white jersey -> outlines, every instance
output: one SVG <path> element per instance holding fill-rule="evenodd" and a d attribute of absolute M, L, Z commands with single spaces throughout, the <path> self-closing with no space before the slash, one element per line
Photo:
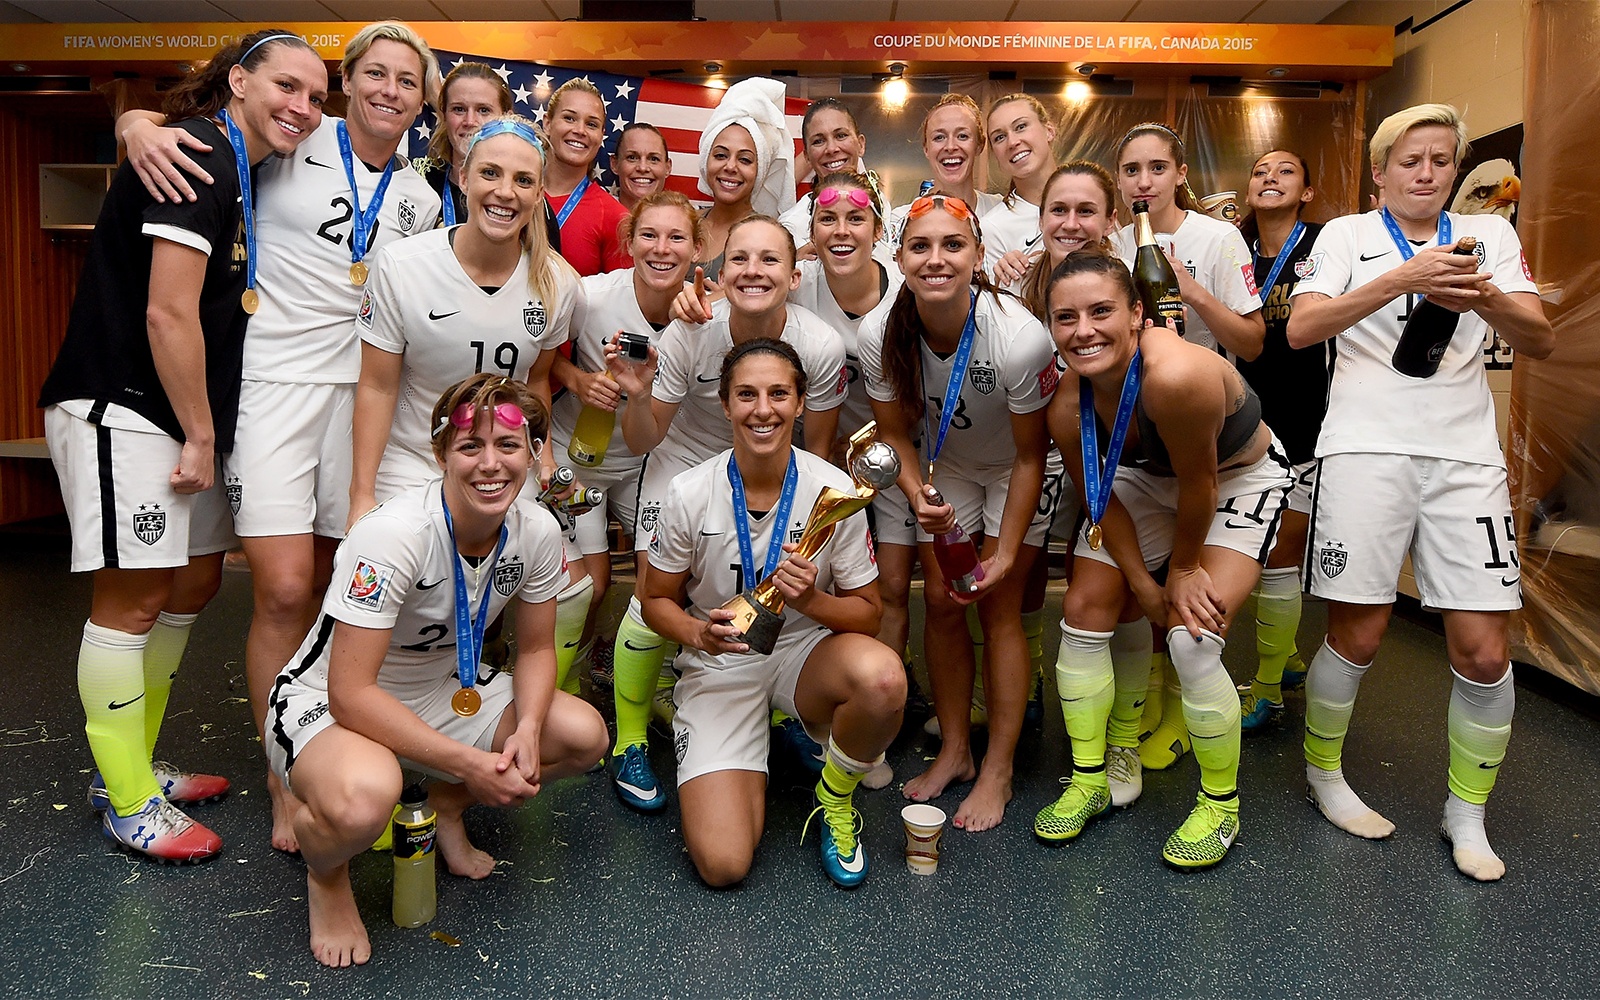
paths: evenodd
<path fill-rule="evenodd" d="M 729 329 L 729 307 L 724 299 L 713 306 L 713 318 L 704 325 L 674 328 L 659 343 L 659 367 L 652 391 L 655 399 L 680 406 L 657 452 L 684 465 L 693 465 L 732 445 L 732 430 L 718 394 L 723 360 L 734 345 Z M 796 349 L 808 380 L 805 408 L 809 413 L 836 409 L 844 403 L 848 387 L 842 336 L 814 314 L 800 306 L 788 305 L 781 340 Z"/>
<path fill-rule="evenodd" d="M 633 284 L 634 268 L 628 268 L 581 278 L 584 304 L 570 332 L 572 346 L 571 361 L 580 369 L 591 372 L 605 370 L 604 346 L 620 331 L 647 337 L 656 342 L 668 332 L 683 325 L 674 320 L 657 332 L 640 310 Z M 576 394 L 567 391 L 554 401 L 551 443 L 564 455 L 573 433 L 583 404 Z M 624 443 L 620 418 L 616 423 L 603 465 L 606 470 L 621 473 L 639 469 L 643 458 L 634 455 Z"/>
<path fill-rule="evenodd" d="M 493 294 L 474 283 L 461 266 L 450 245 L 451 230 L 439 229 L 384 247 L 377 255 L 374 272 L 365 287 L 354 326 L 362 341 L 403 358 L 393 425 L 377 477 L 379 500 L 403 488 L 439 475 L 432 451 L 431 410 L 447 388 L 461 379 L 486 369 L 524 380 L 541 352 L 563 345 L 583 294 L 576 274 L 552 258 L 560 298 L 553 304 L 543 303 L 528 285 L 528 255 L 523 254 L 508 281 Z"/>
<path fill-rule="evenodd" d="M 318 622 L 279 676 L 278 682 L 326 692 L 333 620 L 368 629 L 389 629 L 392 635 L 377 679 L 380 687 L 406 702 L 429 693 L 457 672 L 454 572 L 459 557 L 444 520 L 440 480 L 393 497 L 357 521 L 340 547 Z M 473 619 L 485 599 L 489 601 L 488 621 L 493 621 L 514 596 L 532 604 L 554 599 L 568 582 L 560 533 L 552 516 L 530 505 L 516 504 L 507 512 L 507 543 L 493 567 L 483 566 L 475 585 L 473 568 L 461 559 Z"/>
<path fill-rule="evenodd" d="M 710 612 L 758 581 L 744 581 L 728 469 L 730 451 L 724 451 L 673 479 L 648 550 L 652 570 L 670 573 L 688 572 L 689 613 L 704 620 Z M 774 529 L 783 531 L 785 542 L 798 542 L 816 500 L 826 486 L 854 494 L 854 487 L 848 475 L 825 460 L 793 447 L 798 477 L 788 523 L 778 527 L 774 510 L 748 520 L 756 574 L 761 575 Z M 840 522 L 813 560 L 819 570 L 814 588 L 820 592 L 847 591 L 867 585 L 878 575 L 864 510 Z M 798 633 L 819 625 L 794 608 L 788 608 L 780 635 Z"/>
<path fill-rule="evenodd" d="M 937 465 L 943 471 L 980 484 L 1008 475 L 1016 454 L 1009 416 L 1035 412 L 1048 404 L 1059 378 L 1053 346 L 1042 325 L 1015 298 L 979 293 L 975 336 L 965 378 Z M 941 359 L 919 338 L 926 429 L 912 427 L 913 438 L 920 434 L 924 462 L 935 440 L 955 355 Z M 883 403 L 896 400 L 896 391 L 883 372 L 882 357 L 887 311 L 861 328 L 860 350 L 868 396 Z"/>
<path fill-rule="evenodd" d="M 337 119 L 328 115 L 289 157 L 270 157 L 258 168 L 255 230 L 259 249 L 257 271 L 260 308 L 250 319 L 244 350 L 244 380 L 302 383 L 355 383 L 359 378 L 360 351 L 351 321 L 361 304 L 363 288 L 350 283 L 353 204 L 337 135 Z M 398 156 L 364 259 L 371 268 L 381 248 L 401 237 L 429 231 L 440 212 L 440 198 L 402 155 Z M 354 159 L 353 167 L 363 209 L 368 207 L 382 175 Z"/>
<path fill-rule="evenodd" d="M 891 308 L 904 280 L 899 268 L 892 263 L 886 266 L 877 261 L 879 274 L 880 300 L 874 308 L 862 316 L 852 317 L 840 307 L 827 283 L 821 261 L 809 260 L 799 263 L 801 278 L 798 288 L 789 294 L 789 302 L 813 312 L 840 335 L 844 343 L 848 392 L 841 413 L 839 430 L 842 435 L 850 435 L 873 419 L 869 398 L 862 380 L 858 346 L 860 329 L 870 318 Z"/>
<path fill-rule="evenodd" d="M 1189 209 L 1172 238 L 1174 253 L 1195 280 L 1226 307 L 1241 316 L 1259 312 L 1261 305 L 1253 269 L 1253 255 L 1236 226 Z M 1217 339 L 1195 309 L 1186 308 L 1184 340 L 1214 350 L 1218 348 Z M 1137 251 L 1137 241 L 1132 224 L 1121 228 L 1112 238 L 1112 245 L 1118 255 L 1131 270 Z"/>
<path fill-rule="evenodd" d="M 1389 453 L 1459 461 L 1504 468 L 1493 404 L 1483 364 L 1483 348 L 1490 331 L 1485 319 L 1470 311 L 1460 314 L 1458 327 L 1435 375 L 1420 380 L 1400 374 L 1392 365 L 1392 355 L 1416 297 L 1403 294 L 1338 335 L 1328 410 L 1317 444 L 1317 457 L 1343 453 Z M 1334 298 L 1374 280 L 1403 262 L 1378 211 L 1333 220 L 1324 226 L 1293 295 L 1315 292 Z M 1503 218 L 1491 215 L 1450 215 L 1453 239 L 1474 235 L 1480 243 L 1479 269 L 1504 293 L 1536 292 L 1515 231 Z"/>
<path fill-rule="evenodd" d="M 1014 195 L 1008 207 L 1002 197 L 993 208 L 979 216 L 981 233 L 984 246 L 984 270 L 992 275 L 996 264 L 1005 253 L 1013 250 L 1027 252 L 1038 247 L 1041 238 L 1039 206 L 1026 201 L 1019 195 Z"/>

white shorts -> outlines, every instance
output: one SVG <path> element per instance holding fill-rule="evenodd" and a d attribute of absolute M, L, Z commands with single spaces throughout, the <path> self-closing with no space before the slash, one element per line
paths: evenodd
<path fill-rule="evenodd" d="M 1274 437 L 1266 455 L 1249 466 L 1218 473 L 1218 506 L 1203 544 L 1234 550 L 1264 564 L 1275 540 L 1279 524 L 1293 481 L 1290 465 Z M 1117 470 L 1113 491 L 1135 523 L 1145 567 L 1153 573 L 1169 560 L 1174 545 L 1179 485 L 1177 477 L 1154 475 L 1139 469 L 1125 468 Z M 1087 542 L 1088 521 L 1084 518 L 1073 555 L 1115 565 L 1108 548 L 1092 549 Z"/>
<path fill-rule="evenodd" d="M 1314 460 L 1293 465 L 1292 470 L 1295 482 L 1289 496 L 1288 509 L 1307 515 L 1311 514 L 1313 499 L 1316 489 L 1318 463 Z"/>
<path fill-rule="evenodd" d="M 336 722 L 329 711 L 327 692 L 293 683 L 281 676 L 272 689 L 266 721 L 267 737 L 265 741 L 269 766 L 292 790 L 292 766 L 314 737 Z M 476 687 L 483 701 L 478 712 L 469 717 L 459 716 L 451 706 L 450 699 L 461 686 L 456 676 L 444 676 L 436 689 L 421 696 L 402 699 L 403 704 L 436 731 L 460 743 L 489 751 L 501 717 L 513 701 L 513 684 L 511 674 L 497 671 L 490 676 L 480 676 Z M 461 779 L 400 757 L 402 766 L 450 783 L 459 783 Z M 483 667 L 484 675 L 492 668 Z"/>
<path fill-rule="evenodd" d="M 725 654 L 715 657 L 685 647 L 675 662 L 681 674 L 673 693 L 677 708 L 673 724 L 679 785 L 704 774 L 727 770 L 767 772 L 771 710 L 775 708 L 794 718 L 801 717 L 793 701 L 799 677 L 811 652 L 833 632 L 820 626 L 780 637 L 773 653 L 767 657 L 751 654 Z M 806 729 L 816 741 L 825 745 L 829 732 Z"/>
<path fill-rule="evenodd" d="M 643 465 L 630 463 L 631 467 L 617 472 L 605 468 L 578 470 L 578 483 L 587 488 L 598 488 L 605 494 L 606 503 L 579 516 L 575 522 L 577 547 L 584 556 L 610 552 L 610 543 L 607 530 L 610 520 L 614 519 L 631 533 L 635 528 Z"/>
<path fill-rule="evenodd" d="M 134 569 L 165 569 L 186 566 L 190 557 L 228 550 L 234 541 L 221 488 L 216 487 L 201 494 L 178 494 L 172 490 L 169 479 L 181 456 L 182 444 L 123 407 L 116 407 L 115 427 L 104 421 L 106 407 L 88 400 L 75 400 L 45 408 L 46 441 L 60 485 L 70 525 L 72 573 L 109 568 Z"/>
<path fill-rule="evenodd" d="M 1388 454 L 1337 454 L 1321 459 L 1306 555 L 1305 575 L 1309 591 L 1320 598 L 1355 604 L 1393 603 L 1403 560 L 1408 552 L 1423 605 L 1432 609 L 1502 611 L 1521 608 L 1520 571 L 1506 472 L 1501 468 L 1457 461 Z"/>
<path fill-rule="evenodd" d="M 635 552 L 647 551 L 672 478 L 698 464 L 690 463 L 672 456 L 653 453 L 647 457 L 641 476 L 633 538 Z"/>
<path fill-rule="evenodd" d="M 1047 538 L 1071 542 L 1081 505 L 1079 501 L 1076 486 L 1067 473 L 1063 459 L 1053 442 L 1047 455 L 1046 468 L 1038 511 L 1042 515 L 1048 508 L 1050 519 L 1047 531 Z"/>
<path fill-rule="evenodd" d="M 997 474 L 984 484 L 944 473 L 936 465 L 933 483 L 946 502 L 954 507 L 957 521 L 971 536 L 988 535 L 998 536 L 1010 485 L 1010 472 Z M 1061 483 L 1065 477 L 1061 472 L 1053 488 L 1048 470 L 1043 489 L 1022 543 L 1036 547 L 1044 544 L 1061 494 Z M 923 543 L 931 542 L 933 537 L 918 525 L 917 540 Z"/>
<path fill-rule="evenodd" d="M 238 423 L 234 450 L 225 460 L 226 484 L 238 535 L 244 537 L 313 534 L 342 539 L 348 516 L 354 388 L 351 384 L 310 384 L 245 381 L 241 385 Z"/>
<path fill-rule="evenodd" d="M 895 486 L 879 491 L 870 505 L 870 519 L 876 544 L 890 544 L 914 547 L 917 543 L 917 522 L 909 504 L 901 490 Z"/>

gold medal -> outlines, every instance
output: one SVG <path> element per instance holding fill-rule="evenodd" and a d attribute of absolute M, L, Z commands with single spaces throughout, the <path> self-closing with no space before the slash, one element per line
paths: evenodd
<path fill-rule="evenodd" d="M 367 280 L 369 272 L 366 264 L 362 261 L 357 260 L 351 264 L 349 270 L 349 274 L 350 282 L 355 286 L 363 286 Z"/>
<path fill-rule="evenodd" d="M 1090 524 L 1087 530 L 1086 535 L 1088 543 L 1091 549 L 1097 551 L 1101 548 L 1102 536 L 1102 530 L 1100 524 L 1098 522 Z"/>
<path fill-rule="evenodd" d="M 456 714 L 462 717 L 470 717 L 476 714 L 481 706 L 481 696 L 474 688 L 464 687 L 455 692 L 451 699 L 451 705 Z"/>
<path fill-rule="evenodd" d="M 259 307 L 259 296 L 254 288 L 248 288 L 241 294 L 241 305 L 244 311 L 250 315 L 254 315 L 257 311 Z"/>

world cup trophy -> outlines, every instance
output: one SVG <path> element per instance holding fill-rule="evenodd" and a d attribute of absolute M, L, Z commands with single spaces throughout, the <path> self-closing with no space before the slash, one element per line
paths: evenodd
<path fill-rule="evenodd" d="M 810 561 L 830 539 L 837 524 L 870 505 L 878 491 L 894 487 L 901 468 L 898 454 L 891 445 L 874 440 L 876 422 L 869 422 L 849 438 L 846 453 L 846 465 L 855 487 L 852 493 L 829 487 L 824 488 L 815 502 L 794 553 Z M 735 615 L 730 623 L 739 631 L 730 639 L 749 645 L 751 653 L 769 654 L 774 650 L 784 618 L 784 598 L 770 575 L 722 606 Z M 783 526 L 775 525 L 773 530 L 783 530 Z"/>

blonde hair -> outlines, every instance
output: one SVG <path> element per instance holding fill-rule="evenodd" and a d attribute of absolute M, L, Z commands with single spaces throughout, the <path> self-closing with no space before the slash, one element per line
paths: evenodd
<path fill-rule="evenodd" d="M 599 90 L 593 83 L 581 77 L 574 77 L 561 85 L 551 94 L 546 106 L 546 117 L 554 115 L 563 99 L 571 92 L 580 92 L 590 94 L 598 100 L 602 107 L 602 118 L 606 111 L 606 102 Z"/>
<path fill-rule="evenodd" d="M 449 90 L 454 82 L 463 79 L 485 80 L 493 85 L 500 103 L 500 114 L 505 114 L 513 109 L 512 95 L 504 80 L 485 62 L 465 61 L 457 64 L 444 78 L 433 104 L 437 119 L 437 123 L 428 145 L 427 157 L 440 163 L 450 163 L 452 159 L 452 139 L 444 123 Z"/>
<path fill-rule="evenodd" d="M 963 93 L 946 93 L 940 97 L 924 116 L 920 130 L 921 139 L 924 145 L 927 143 L 929 122 L 934 113 L 946 107 L 958 106 L 972 114 L 977 140 L 976 151 L 981 154 L 987 147 L 987 137 L 984 125 L 984 117 L 978 104 L 974 99 Z"/>
<path fill-rule="evenodd" d="M 539 160 L 539 175 L 537 180 L 535 206 L 529 221 L 523 228 L 520 241 L 529 262 L 528 281 L 530 290 L 544 305 L 547 312 L 555 306 L 565 274 L 576 282 L 577 274 L 565 260 L 550 247 L 545 215 L 545 202 L 542 176 L 545 162 L 544 147 L 533 146 Z M 480 127 L 480 135 L 493 123 L 499 121 L 512 122 L 524 128 L 531 134 L 537 134 L 536 124 L 523 116 L 513 113 L 491 118 Z M 470 184 L 470 162 L 482 143 L 475 140 L 468 150 L 461 169 L 463 185 Z M 498 134 L 517 134 L 509 131 Z"/>
<path fill-rule="evenodd" d="M 1440 103 L 1426 103 L 1404 109 L 1389 116 L 1378 125 L 1371 138 L 1369 150 L 1372 165 L 1380 169 L 1386 167 L 1389 156 L 1395 144 L 1412 129 L 1427 126 L 1442 126 L 1453 130 L 1456 142 L 1454 162 L 1459 165 L 1469 150 L 1464 117 L 1452 106 Z"/>
<path fill-rule="evenodd" d="M 986 129 L 988 121 L 999 107 L 1007 103 L 1020 102 L 1026 103 L 1034 112 L 1039 121 L 1048 129 L 1053 127 L 1049 113 L 1044 104 L 1031 94 L 1020 92 L 1015 92 L 1000 96 L 989 105 L 989 109 L 984 119 Z M 1003 196 L 1004 203 L 1008 208 L 1012 207 L 1016 193 L 1015 179 L 1011 179 Z M 1047 150 L 1053 161 L 1055 156 L 1054 148 Z"/>

